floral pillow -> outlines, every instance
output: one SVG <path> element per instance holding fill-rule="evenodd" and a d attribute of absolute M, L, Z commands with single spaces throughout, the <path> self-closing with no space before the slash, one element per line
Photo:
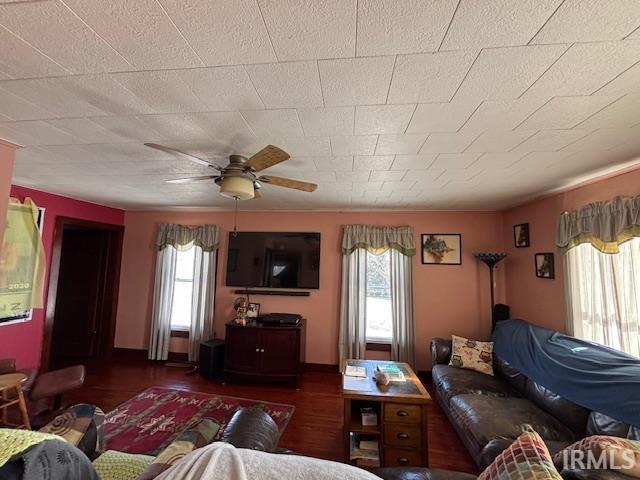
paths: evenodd
<path fill-rule="evenodd" d="M 493 350 L 493 342 L 483 342 L 467 339 L 463 337 L 452 335 L 452 350 L 451 359 L 449 365 L 459 368 L 469 369 L 493 376 L 492 358 Z"/>
<path fill-rule="evenodd" d="M 550 454 L 542 438 L 528 426 L 529 430 L 522 434 L 506 449 L 479 475 L 478 480 L 562 480 L 561 476 L 555 468 Z"/>
<path fill-rule="evenodd" d="M 640 478 L 640 441 L 636 441 L 618 437 L 597 435 L 585 438 L 567 447 L 556 454 L 553 459 L 557 469 L 590 469 L 594 468 L 615 470 L 627 475 Z"/>

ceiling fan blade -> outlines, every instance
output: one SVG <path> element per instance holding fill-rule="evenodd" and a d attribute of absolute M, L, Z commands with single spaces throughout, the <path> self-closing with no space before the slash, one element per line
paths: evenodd
<path fill-rule="evenodd" d="M 177 157 L 183 159 L 202 165 L 211 167 L 221 171 L 224 169 L 218 165 L 199 158 L 195 156 L 176 149 L 153 143 L 145 143 L 144 145 L 164 152 L 172 154 Z"/>
<path fill-rule="evenodd" d="M 214 179 L 215 179 L 219 177 L 214 175 L 210 175 L 208 176 L 203 176 L 184 178 L 169 180 L 166 181 L 166 183 L 181 184 L 195 183 L 196 182 Z"/>
<path fill-rule="evenodd" d="M 318 185 L 312 183 L 301 181 L 285 178 L 273 176 L 262 176 L 257 179 L 262 182 L 278 186 L 295 189 L 307 192 L 312 192 L 317 189 Z"/>
<path fill-rule="evenodd" d="M 264 148 L 252 156 L 245 164 L 249 166 L 255 171 L 260 171 L 280 163 L 289 159 L 290 155 L 282 149 L 272 145 L 269 145 Z"/>

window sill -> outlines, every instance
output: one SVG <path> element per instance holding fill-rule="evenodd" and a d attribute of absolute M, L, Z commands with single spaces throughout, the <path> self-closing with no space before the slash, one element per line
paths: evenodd
<path fill-rule="evenodd" d="M 170 336 L 172 337 L 189 338 L 189 331 L 185 330 L 171 330 L 171 334 Z"/>
<path fill-rule="evenodd" d="M 390 343 L 386 342 L 378 341 L 367 341 L 366 346 L 366 350 L 373 351 L 391 352 L 391 347 Z"/>

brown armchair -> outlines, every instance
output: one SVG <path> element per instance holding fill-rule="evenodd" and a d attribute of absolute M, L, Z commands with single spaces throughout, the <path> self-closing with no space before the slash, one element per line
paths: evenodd
<path fill-rule="evenodd" d="M 27 377 L 23 387 L 32 428 L 36 428 L 47 423 L 62 406 L 62 395 L 67 391 L 81 387 L 85 378 L 85 368 L 82 364 L 39 374 L 36 369 L 26 369 L 16 370 L 15 359 L 0 359 L 0 374 L 19 372 L 24 373 Z"/>

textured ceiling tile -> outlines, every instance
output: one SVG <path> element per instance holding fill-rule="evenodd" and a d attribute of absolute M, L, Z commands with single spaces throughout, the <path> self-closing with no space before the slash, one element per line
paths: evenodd
<path fill-rule="evenodd" d="M 319 108 L 304 108 L 298 109 L 298 115 L 302 125 L 305 135 L 309 136 L 326 135 L 332 136 L 343 135 L 353 135 L 354 131 L 354 107 L 321 107 Z"/>
<path fill-rule="evenodd" d="M 572 143 L 589 134 L 591 130 L 583 129 L 576 129 L 572 130 L 541 130 L 521 144 L 516 147 L 515 151 L 521 152 L 544 151 L 556 151 Z"/>
<path fill-rule="evenodd" d="M 400 182 L 403 178 L 406 173 L 405 171 L 391 171 L 379 170 L 375 170 L 371 172 L 370 181 L 396 182 Z M 385 190 L 384 183 L 382 189 Z"/>
<path fill-rule="evenodd" d="M 455 96 L 458 100 L 496 100 L 517 98 L 544 73 L 553 62 L 558 59 L 568 47 L 564 45 L 545 45 L 543 46 L 529 46 L 511 47 L 482 50 Z"/>
<path fill-rule="evenodd" d="M 430 169 L 418 170 L 408 170 L 404 178 L 406 179 L 417 180 L 418 184 L 411 189 L 416 190 L 421 190 L 425 188 L 423 182 L 431 182 L 437 180 L 445 171 L 441 169 Z"/>
<path fill-rule="evenodd" d="M 486 132 L 481 135 L 467 148 L 466 152 L 505 152 L 509 151 L 533 135 L 536 131 L 528 131 L 523 129 L 523 130 L 504 132 Z"/>
<path fill-rule="evenodd" d="M 126 0 L 64 0 L 65 4 L 88 25 L 134 66 L 140 69 L 182 68 L 200 66 L 202 62 L 195 53 L 158 3 L 154 0 L 137 0 L 133 2 Z"/>
<path fill-rule="evenodd" d="M 562 43 L 583 42 L 603 40 L 617 40 L 623 38 L 637 28 L 640 15 L 640 4 L 634 0 L 566 0 L 535 37 L 531 43 Z"/>
<path fill-rule="evenodd" d="M 330 138 L 331 144 L 331 150 L 334 156 L 351 155 L 374 155 L 377 139 L 377 135 L 367 135 L 365 136 L 333 136 Z"/>
<path fill-rule="evenodd" d="M 458 3 L 454 0 L 406 0 L 402 1 L 382 0 L 359 0 L 358 5 L 357 46 L 357 56 L 364 56 L 382 55 L 400 53 L 413 53 L 433 51 L 437 50 L 440 44 Z"/>
<path fill-rule="evenodd" d="M 475 102 L 469 103 L 440 103 L 422 104 L 418 105 L 407 129 L 407 133 L 451 132 L 458 131 L 476 109 L 478 106 Z"/>
<path fill-rule="evenodd" d="M 628 40 L 629 41 L 580 44 L 575 44 L 531 86 L 524 96 L 550 98 L 554 96 L 589 95 L 600 88 L 640 60 L 640 41 Z"/>
<path fill-rule="evenodd" d="M 478 136 L 478 134 L 474 132 L 461 132 L 457 133 L 431 133 L 420 150 L 420 154 L 431 153 L 459 153 L 464 151 Z"/>
<path fill-rule="evenodd" d="M 14 94 L 53 113 L 55 116 L 68 117 L 94 116 L 105 115 L 106 112 L 92 104 L 82 99 L 80 94 L 68 91 L 65 87 L 67 85 L 66 78 L 50 78 L 44 79 L 5 81 L 0 84 L 1 88 Z"/>
<path fill-rule="evenodd" d="M 629 93 L 640 93 L 640 62 L 619 75 L 594 93 L 596 95 L 617 96 Z"/>
<path fill-rule="evenodd" d="M 396 155 L 390 170 L 420 170 L 427 169 L 432 164 L 436 157 L 436 154 L 423 154 L 419 155 Z"/>
<path fill-rule="evenodd" d="M 365 168 L 365 169 L 359 171 L 347 172 L 340 172 L 340 180 L 343 181 L 354 182 L 352 188 L 356 191 L 365 189 L 370 175 L 370 170 Z M 376 182 L 377 188 L 378 190 L 381 185 Z M 354 170 L 356 169 L 355 166 L 355 158 L 354 161 Z M 370 159 L 372 157 L 365 157 Z"/>
<path fill-rule="evenodd" d="M 266 23 L 269 34 L 279 61 L 350 57 L 354 55 L 355 47 L 355 34 L 356 0 L 330 0 L 318 1 L 308 0 L 304 1 L 296 0 L 259 0 L 259 4 Z"/>
<path fill-rule="evenodd" d="M 273 50 L 257 2 L 252 0 L 216 1 L 182 0 L 158 0 L 194 50 L 207 66 L 243 64 L 277 61 Z"/>
<path fill-rule="evenodd" d="M 479 157 L 473 164 L 473 168 L 480 169 L 506 169 L 518 162 L 525 154 L 524 152 L 503 152 L 499 153 L 486 153 Z"/>
<path fill-rule="evenodd" d="M 513 129 L 539 108 L 546 103 L 546 100 L 537 98 L 529 98 L 525 99 L 488 101 L 483 102 L 464 125 L 461 131 L 475 132 L 480 133 L 486 130 L 507 131 Z"/>
<path fill-rule="evenodd" d="M 156 113 L 172 113 L 202 111 L 204 108 L 201 101 L 187 86 L 176 71 L 146 71 L 144 72 L 137 72 L 113 74 L 112 78 L 132 92 L 153 109 Z"/>
<path fill-rule="evenodd" d="M 349 171 L 349 172 L 353 170 L 353 156 L 337 156 L 333 157 L 313 157 L 313 161 L 317 170 L 319 171 L 323 171 L 327 170 L 332 171 L 341 172 L 340 175 L 342 175 L 342 172 Z"/>
<path fill-rule="evenodd" d="M 440 154 L 433 163 L 430 168 L 447 170 L 452 169 L 464 169 L 468 167 L 476 161 L 480 157 L 481 153 L 458 153 L 456 154 Z"/>
<path fill-rule="evenodd" d="M 403 135 L 380 135 L 378 141 L 375 151 L 376 155 L 415 154 L 417 154 L 427 137 L 427 135 L 417 134 L 407 134 Z"/>
<path fill-rule="evenodd" d="M 476 0 L 462 0 L 460 4 L 442 45 L 441 50 L 478 49 L 482 48 L 521 45 L 527 44 L 562 2 L 561 0 L 520 0 L 516 2 L 509 0 L 480 1 Z"/>
<path fill-rule="evenodd" d="M 51 125 L 44 121 L 38 120 L 30 121 L 14 122 L 4 125 L 21 136 L 28 137 L 32 139 L 22 145 L 28 146 L 73 144 L 82 143 L 79 139 Z"/>
<path fill-rule="evenodd" d="M 68 71 L 28 44 L 1 26 L 0 27 L 0 44 L 2 47 L 0 50 L 0 72 L 4 73 L 8 78 L 21 78 L 38 77 L 52 75 L 59 75 L 68 73 Z M 1 18 L 2 7 L 0 7 L 0 25 L 2 22 Z"/>
<path fill-rule="evenodd" d="M 175 73 L 188 88 L 192 92 L 200 99 L 205 109 L 209 111 L 248 110 L 265 108 L 259 96 L 252 84 L 243 66 L 231 66 L 229 67 L 220 67 L 180 70 Z"/>
<path fill-rule="evenodd" d="M 404 133 L 415 109 L 415 105 L 377 105 L 373 106 L 357 106 L 355 116 L 355 135 L 374 134 L 381 134 Z"/>
<path fill-rule="evenodd" d="M 284 109 L 282 110 L 257 110 L 240 112 L 252 130 L 258 137 L 279 136 L 303 136 L 302 128 L 295 109 Z"/>
<path fill-rule="evenodd" d="M 330 156 L 332 153 L 329 137 L 287 137 L 277 141 L 278 143 L 272 143 L 279 146 L 288 152 L 292 156 L 308 157 L 311 156 Z M 334 152 L 334 155 L 343 155 L 338 153 L 338 154 Z"/>
<path fill-rule="evenodd" d="M 476 52 L 460 51 L 412 55 L 401 55 L 397 57 L 389 94 L 388 103 L 445 102 L 449 101 L 462 81 L 476 56 Z"/>
<path fill-rule="evenodd" d="M 24 132 L 19 129 L 15 130 L 11 128 L 12 123 L 0 123 L 0 139 L 13 143 L 17 145 L 24 146 L 35 145 L 39 143 L 36 137 Z"/>
<path fill-rule="evenodd" d="M 604 151 L 614 149 L 627 142 L 633 141 L 637 141 L 640 130 L 636 129 L 621 128 L 619 129 L 604 129 L 598 130 L 567 146 L 560 151 L 570 153 L 577 152 L 587 152 Z M 635 151 L 637 155 L 637 149 L 638 145 Z"/>
<path fill-rule="evenodd" d="M 354 171 L 370 171 L 375 170 L 377 171 L 388 170 L 391 166 L 394 160 L 394 155 L 383 155 L 379 156 L 354 156 Z"/>
<path fill-rule="evenodd" d="M 291 63 L 247 65 L 246 70 L 263 102 L 267 108 L 280 108 L 313 107 L 322 106 L 322 95 L 316 62 L 291 62 Z"/>
<path fill-rule="evenodd" d="M 325 105 L 330 106 L 378 104 L 385 104 L 391 78 L 394 61 L 394 56 L 378 57 L 347 59 L 325 60 L 318 62 Z"/>
<path fill-rule="evenodd" d="M 604 96 L 578 96 L 576 97 L 557 97 L 552 99 L 518 126 L 518 130 L 561 129 L 568 129 L 572 128 L 590 116 L 602 109 L 617 99 Z"/>
<path fill-rule="evenodd" d="M 121 117 L 115 116 L 113 117 L 102 117 L 92 118 L 92 121 L 98 124 L 113 134 L 134 140 L 142 143 L 160 141 L 164 139 L 164 137 L 159 130 L 153 128 L 149 122 L 145 121 L 145 116 L 138 117 L 132 116 Z"/>
<path fill-rule="evenodd" d="M 629 127 L 640 123 L 640 93 L 636 94 L 630 94 L 625 96 L 596 113 L 578 125 L 578 128 L 588 130 L 602 128 L 625 127 Z"/>
<path fill-rule="evenodd" d="M 48 120 L 46 123 L 79 139 L 84 143 L 94 143 L 121 142 L 131 141 L 126 137 L 122 136 L 108 130 L 96 123 L 86 118 L 77 118 L 75 119 L 58 119 Z"/>
<path fill-rule="evenodd" d="M 62 2 L 20 3 L 0 6 L 0 23 L 9 30 L 39 50 L 60 65 L 75 73 L 91 73 L 131 69 L 131 65 L 83 22 L 61 3 Z"/>
<path fill-rule="evenodd" d="M 1 83 L 0 86 L 0 114 L 14 120 L 30 120 L 48 118 L 54 118 L 56 115 L 38 106 L 8 92 L 1 89 Z"/>

